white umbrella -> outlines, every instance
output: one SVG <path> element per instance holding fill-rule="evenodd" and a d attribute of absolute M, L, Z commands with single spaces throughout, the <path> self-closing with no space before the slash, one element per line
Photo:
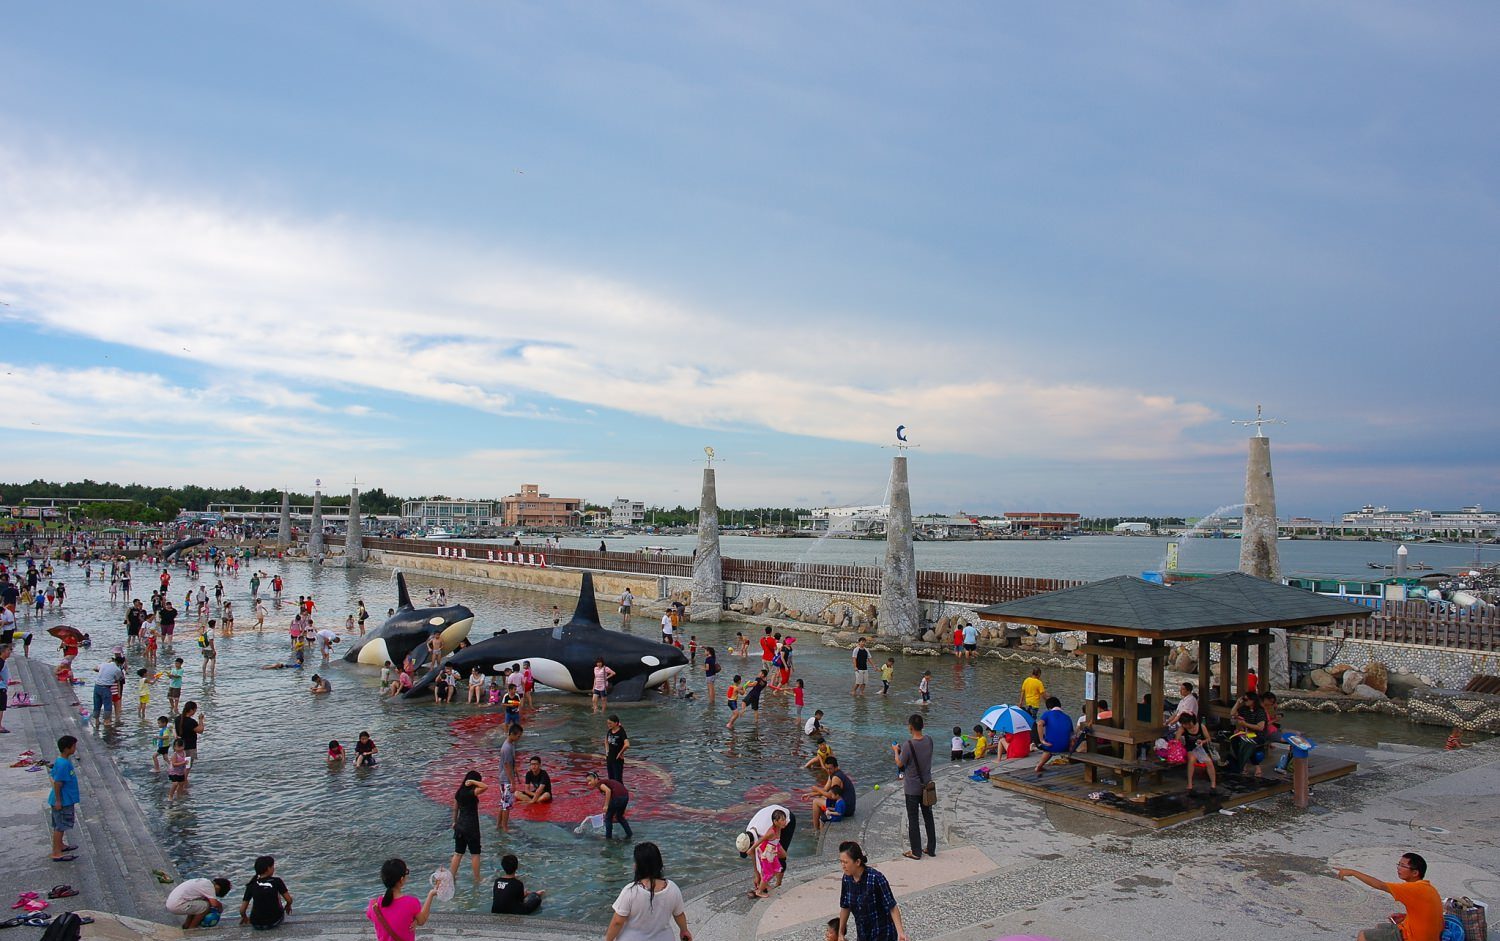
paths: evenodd
<path fill-rule="evenodd" d="M 1018 732 L 1029 731 L 1032 727 L 1030 716 L 1020 708 L 1006 704 L 999 704 L 989 708 L 980 719 L 981 724 L 990 730 L 1008 734 Z"/>

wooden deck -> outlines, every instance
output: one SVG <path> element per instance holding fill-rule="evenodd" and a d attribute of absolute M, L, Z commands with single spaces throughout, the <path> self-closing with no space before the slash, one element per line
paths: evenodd
<path fill-rule="evenodd" d="M 1265 778 L 1219 773 L 1218 794 L 1208 794 L 1206 778 L 1195 778 L 1195 795 L 1186 794 L 1186 771 L 1180 768 L 1162 773 L 1160 786 L 1145 788 L 1129 799 L 1119 794 L 1120 787 L 1085 781 L 1086 765 L 1072 761 L 1067 766 L 1049 765 L 1041 779 L 1034 774 L 1035 760 L 1011 762 L 1009 767 L 993 769 L 990 779 L 991 785 L 1041 800 L 1153 829 L 1163 828 L 1292 791 L 1291 775 L 1282 776 L 1270 770 L 1273 762 L 1268 761 Z M 1345 776 L 1357 771 L 1357 763 L 1319 756 L 1315 751 L 1308 759 L 1309 782 L 1315 784 Z M 1088 795 L 1102 792 L 1106 796 L 1095 801 Z"/>

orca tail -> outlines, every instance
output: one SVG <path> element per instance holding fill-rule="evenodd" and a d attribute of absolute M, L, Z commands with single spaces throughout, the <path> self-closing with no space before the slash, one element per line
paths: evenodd
<path fill-rule="evenodd" d="M 636 702 L 641 700 L 645 692 L 646 674 L 640 674 L 612 684 L 609 688 L 609 698 L 614 701 L 631 702 Z"/>
<path fill-rule="evenodd" d="M 568 626 L 587 625 L 597 627 L 602 626 L 595 596 L 591 572 L 583 572 L 579 596 L 574 613 Z"/>
<path fill-rule="evenodd" d="M 404 573 L 398 571 L 396 574 L 398 593 L 398 609 L 413 608 L 414 606 L 411 601 L 404 578 Z"/>

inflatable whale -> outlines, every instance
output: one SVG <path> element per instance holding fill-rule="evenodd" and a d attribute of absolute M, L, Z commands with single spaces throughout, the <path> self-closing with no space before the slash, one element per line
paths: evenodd
<path fill-rule="evenodd" d="M 164 561 L 171 559 L 173 555 L 183 550 L 202 544 L 207 541 L 204 537 L 189 537 L 173 543 L 164 550 L 162 557 Z"/>
<path fill-rule="evenodd" d="M 474 613 L 464 605 L 417 608 L 411 603 L 403 573 L 396 574 L 398 590 L 398 605 L 394 614 L 379 627 L 360 639 L 344 656 L 344 661 L 380 667 L 388 660 L 399 669 L 409 654 L 421 667 L 427 659 L 426 642 L 432 634 L 441 634 L 444 652 L 452 652 L 468 635 L 473 625 Z"/>
<path fill-rule="evenodd" d="M 476 666 L 484 675 L 497 676 L 513 664 L 529 661 L 536 682 L 564 691 L 587 694 L 592 688 L 594 660 L 599 656 L 616 673 L 609 694 L 611 700 L 636 701 L 649 689 L 671 680 L 689 664 L 684 652 L 661 642 L 606 629 L 601 626 L 590 572 L 583 574 L 576 610 L 569 621 L 554 628 L 542 628 L 498 635 L 459 650 L 443 665 L 435 666 L 403 696 L 414 699 L 427 693 L 442 666 L 452 666 L 466 677 Z"/>

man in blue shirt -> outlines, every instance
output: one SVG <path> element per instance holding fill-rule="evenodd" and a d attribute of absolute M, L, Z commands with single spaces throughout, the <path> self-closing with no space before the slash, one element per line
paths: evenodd
<path fill-rule="evenodd" d="M 73 829 L 76 821 L 75 809 L 80 797 L 76 773 L 71 758 L 76 749 L 77 739 L 70 735 L 64 735 L 57 740 L 59 756 L 52 764 L 50 774 L 53 788 L 47 801 L 50 809 L 52 837 L 52 862 L 70 862 L 77 858 L 68 851 L 76 850 L 77 846 L 65 844 L 65 831 Z"/>
<path fill-rule="evenodd" d="M 1071 751 L 1073 734 L 1073 720 L 1061 707 L 1060 700 L 1056 697 L 1050 697 L 1045 701 L 1048 708 L 1040 717 L 1039 722 L 1041 733 L 1041 758 L 1036 769 L 1036 775 L 1040 778 L 1047 762 L 1057 756 L 1067 755 Z"/>

